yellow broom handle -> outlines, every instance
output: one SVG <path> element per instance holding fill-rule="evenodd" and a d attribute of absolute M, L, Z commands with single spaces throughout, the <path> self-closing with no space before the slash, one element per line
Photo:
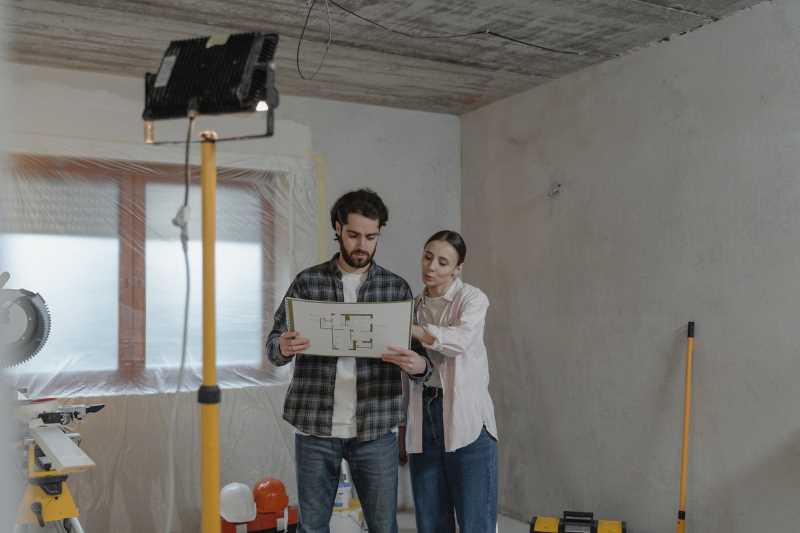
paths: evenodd
<path fill-rule="evenodd" d="M 198 393 L 201 415 L 201 458 L 202 492 L 201 529 L 202 533 L 219 533 L 221 528 L 219 495 L 220 483 L 219 409 L 220 395 L 216 373 L 215 293 L 216 188 L 217 174 L 216 167 L 215 150 L 216 132 L 202 132 L 202 163 L 201 170 L 202 204 L 203 296 L 203 382 Z"/>
<path fill-rule="evenodd" d="M 685 533 L 685 527 L 686 493 L 688 458 L 688 442 L 690 423 L 691 409 L 692 375 L 695 322 L 689 322 L 688 327 L 687 350 L 687 357 L 685 379 L 685 388 L 683 422 L 682 450 L 681 457 L 680 486 L 679 507 L 677 527 L 677 533 Z"/>

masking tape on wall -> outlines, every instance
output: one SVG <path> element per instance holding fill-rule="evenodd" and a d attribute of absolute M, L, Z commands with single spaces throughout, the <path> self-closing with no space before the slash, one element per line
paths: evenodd
<path fill-rule="evenodd" d="M 318 253 L 319 261 L 325 261 L 329 259 L 328 239 L 327 194 L 326 188 L 328 173 L 328 163 L 326 158 L 321 154 L 310 154 L 314 165 L 318 197 L 317 213 L 318 247 Z"/>

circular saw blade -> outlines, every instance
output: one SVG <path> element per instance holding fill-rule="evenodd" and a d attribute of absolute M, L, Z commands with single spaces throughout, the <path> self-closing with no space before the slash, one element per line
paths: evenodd
<path fill-rule="evenodd" d="M 0 294 L 0 354 L 3 368 L 16 366 L 25 363 L 37 354 L 45 344 L 50 333 L 51 321 L 49 310 L 44 300 L 39 294 L 23 289 L 1 289 Z"/>

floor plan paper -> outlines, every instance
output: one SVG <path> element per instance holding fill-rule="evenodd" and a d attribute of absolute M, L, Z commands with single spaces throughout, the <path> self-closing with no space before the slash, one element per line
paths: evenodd
<path fill-rule="evenodd" d="M 286 298 L 288 327 L 311 341 L 311 347 L 305 353 L 313 355 L 332 356 L 347 356 L 380 358 L 382 354 L 388 352 L 388 345 L 409 347 L 413 301 L 375 303 L 352 303 L 311 301 L 293 298 Z"/>

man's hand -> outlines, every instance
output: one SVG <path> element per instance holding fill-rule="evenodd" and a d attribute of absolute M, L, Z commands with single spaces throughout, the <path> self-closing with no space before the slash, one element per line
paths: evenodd
<path fill-rule="evenodd" d="M 382 354 L 382 361 L 394 364 L 410 375 L 419 375 L 425 373 L 427 366 L 427 360 L 415 352 L 405 348 L 394 346 L 387 347 L 391 352 Z"/>
<path fill-rule="evenodd" d="M 294 357 L 294 354 L 301 353 L 310 348 L 310 340 L 300 336 L 300 332 L 288 331 L 282 334 L 279 339 L 281 355 L 286 358 Z"/>
<path fill-rule="evenodd" d="M 400 425 L 398 428 L 398 432 L 397 439 L 398 437 L 399 457 L 399 463 L 401 466 L 407 464 L 408 458 L 406 448 L 406 426 Z"/>

